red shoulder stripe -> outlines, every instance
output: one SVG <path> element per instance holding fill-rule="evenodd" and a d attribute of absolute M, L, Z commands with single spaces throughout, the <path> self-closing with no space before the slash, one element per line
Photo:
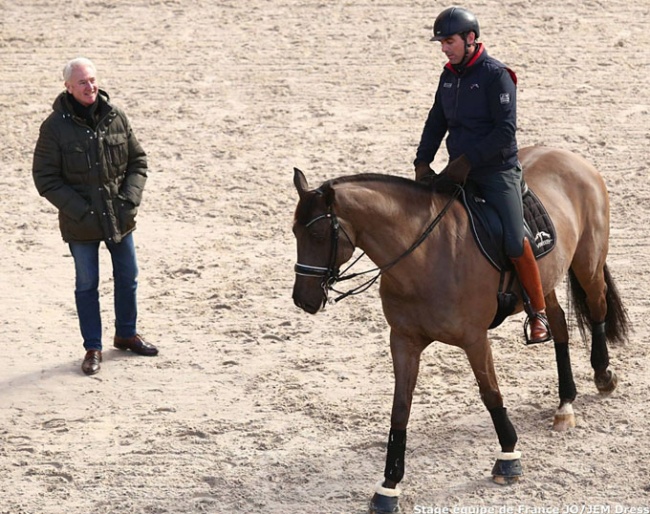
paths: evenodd
<path fill-rule="evenodd" d="M 507 67 L 506 68 L 506 69 L 510 75 L 515 85 L 516 87 L 517 85 L 517 77 L 514 71 Z"/>

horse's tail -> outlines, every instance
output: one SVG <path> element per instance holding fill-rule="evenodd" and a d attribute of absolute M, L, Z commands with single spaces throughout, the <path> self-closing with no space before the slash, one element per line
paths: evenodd
<path fill-rule="evenodd" d="M 605 320 L 605 333 L 607 340 L 613 343 L 623 343 L 628 339 L 629 319 L 627 312 L 623 304 L 616 285 L 609 271 L 607 264 L 605 264 L 603 270 L 606 287 L 606 296 L 607 312 Z M 576 316 L 578 327 L 582 337 L 586 340 L 586 331 L 588 326 L 590 332 L 592 322 L 586 300 L 586 294 L 577 279 L 572 269 L 569 269 L 569 286 L 571 302 Z"/>

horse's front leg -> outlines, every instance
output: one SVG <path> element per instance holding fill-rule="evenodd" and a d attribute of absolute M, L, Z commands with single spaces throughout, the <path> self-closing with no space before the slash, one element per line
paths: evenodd
<path fill-rule="evenodd" d="M 369 514 L 386 514 L 400 512 L 398 499 L 400 492 L 398 484 L 404 476 L 405 466 L 406 432 L 412 403 L 413 393 L 417 380 L 421 353 L 428 343 L 422 338 L 406 337 L 391 331 L 391 351 L 394 371 L 395 383 L 391 420 L 391 427 L 388 441 L 386 463 L 384 473 L 384 480 L 378 483 L 370 503 Z"/>
<path fill-rule="evenodd" d="M 555 291 L 551 291 L 546 298 L 547 313 L 551 331 L 553 335 L 558 377 L 559 406 L 554 416 L 553 429 L 557 431 L 564 431 L 576 426 L 576 420 L 572 405 L 577 393 L 571 366 L 569 350 L 569 336 L 565 314 L 558 301 Z"/>
<path fill-rule="evenodd" d="M 522 474 L 520 459 L 520 452 L 516 451 L 517 435 L 513 425 L 510 421 L 500 393 L 495 372 L 490 344 L 486 334 L 474 343 L 464 348 L 478 384 L 481 397 L 492 419 L 501 448 L 492 471 L 493 479 L 496 483 L 504 485 L 517 481 Z"/>

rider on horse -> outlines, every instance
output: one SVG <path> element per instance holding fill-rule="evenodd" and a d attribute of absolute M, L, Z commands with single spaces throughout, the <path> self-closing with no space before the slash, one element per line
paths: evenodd
<path fill-rule="evenodd" d="M 435 20 L 432 41 L 438 41 L 449 60 L 441 74 L 433 105 L 426 120 L 414 163 L 417 180 L 428 180 L 433 173 L 430 166 L 444 137 L 448 133 L 446 144 L 450 161 L 441 174 L 460 184 L 470 181 L 484 199 L 496 209 L 503 225 L 505 253 L 513 263 L 522 287 L 529 299 L 527 310 L 530 321 L 530 343 L 549 341 L 551 337 L 545 312 L 545 302 L 538 267 L 529 242 L 524 236 L 523 212 L 521 188 L 522 170 L 517 156 L 516 125 L 516 75 L 499 61 L 489 56 L 484 45 L 476 40 L 480 34 L 478 21 L 472 13 L 462 8 L 452 7 L 441 12 Z"/>

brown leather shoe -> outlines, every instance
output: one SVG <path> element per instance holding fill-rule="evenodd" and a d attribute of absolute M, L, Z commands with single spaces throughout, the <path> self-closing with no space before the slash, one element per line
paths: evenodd
<path fill-rule="evenodd" d="M 144 356 L 156 356 L 158 353 L 158 349 L 153 345 L 145 341 L 140 335 L 136 334 L 135 336 L 128 338 L 122 338 L 115 335 L 114 342 L 114 347 L 123 350 L 130 350 L 134 353 Z"/>
<path fill-rule="evenodd" d="M 552 340 L 552 337 L 546 316 L 545 311 L 542 311 L 534 313 L 528 318 L 528 325 L 531 335 L 527 336 L 527 344 L 534 344 L 546 342 Z"/>
<path fill-rule="evenodd" d="M 81 366 L 82 371 L 87 375 L 93 375 L 99 372 L 100 368 L 101 368 L 100 364 L 102 361 L 102 352 L 98 350 L 91 350 L 87 351 Z"/>

